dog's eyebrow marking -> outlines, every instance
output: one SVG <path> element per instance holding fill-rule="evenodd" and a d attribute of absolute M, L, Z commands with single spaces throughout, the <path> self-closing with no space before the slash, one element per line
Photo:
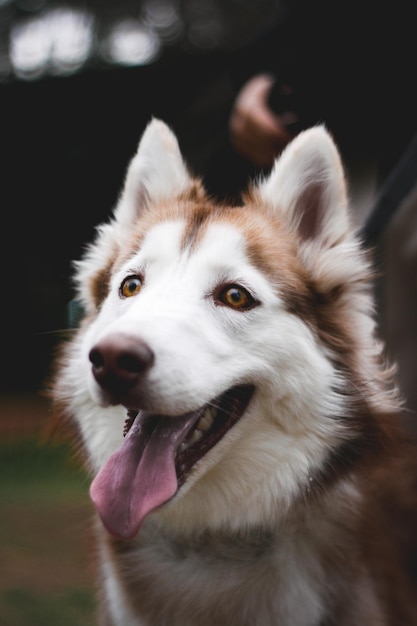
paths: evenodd
<path fill-rule="evenodd" d="M 90 289 L 93 300 L 96 307 L 98 309 L 100 305 L 105 299 L 109 293 L 111 276 L 111 271 L 114 264 L 114 260 L 112 257 L 107 263 L 105 267 L 98 271 L 90 280 Z"/>

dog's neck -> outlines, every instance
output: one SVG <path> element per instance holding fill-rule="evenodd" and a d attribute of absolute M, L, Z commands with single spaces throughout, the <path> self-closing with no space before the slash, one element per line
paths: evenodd
<path fill-rule="evenodd" d="M 325 623 L 324 606 L 336 608 L 341 615 L 339 623 L 344 624 L 345 614 L 355 612 L 360 623 L 366 623 L 366 615 L 374 615 L 375 606 L 361 606 L 359 589 L 362 584 L 370 597 L 367 574 L 361 567 L 360 557 L 351 544 L 350 537 L 357 520 L 351 499 L 346 498 L 346 489 L 354 490 L 350 484 L 343 485 L 310 507 L 288 513 L 276 528 L 253 528 L 230 532 L 224 529 L 208 530 L 191 535 L 172 532 L 149 518 L 135 541 L 129 543 L 111 542 L 106 545 L 119 572 L 125 572 L 124 580 L 125 592 L 139 612 L 144 612 L 144 623 L 159 624 L 159 607 L 163 605 L 166 613 L 172 616 L 171 626 L 184 625 L 181 616 L 199 614 L 196 624 L 203 626 L 238 624 L 242 626 L 257 624 L 274 626 L 277 614 L 281 616 L 280 625 L 318 626 Z M 346 586 L 359 599 L 355 607 L 338 607 L 338 597 L 346 597 Z M 264 598 L 265 613 L 261 616 L 254 614 L 255 606 L 259 609 L 259 596 Z"/>

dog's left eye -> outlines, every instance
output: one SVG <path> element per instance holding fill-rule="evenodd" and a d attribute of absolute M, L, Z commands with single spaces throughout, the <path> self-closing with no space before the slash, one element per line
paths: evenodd
<path fill-rule="evenodd" d="M 120 288 L 120 293 L 121 297 L 126 298 L 133 296 L 138 294 L 142 287 L 143 281 L 141 277 L 137 275 L 130 275 L 125 278 L 122 282 Z"/>
<path fill-rule="evenodd" d="M 255 306 L 258 304 L 251 294 L 244 288 L 239 285 L 227 285 L 221 289 L 216 298 L 218 302 L 236 310 L 247 310 Z"/>

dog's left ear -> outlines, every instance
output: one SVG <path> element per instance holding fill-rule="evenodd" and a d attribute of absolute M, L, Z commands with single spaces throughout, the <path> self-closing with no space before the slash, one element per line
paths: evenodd
<path fill-rule="evenodd" d="M 153 118 L 146 128 L 140 140 L 137 152 L 129 165 L 122 193 L 115 211 L 116 221 L 123 223 L 129 223 L 147 206 L 179 195 L 192 184 L 192 179 L 183 160 L 176 136 L 165 123 L 158 119 Z"/>
<path fill-rule="evenodd" d="M 77 293 L 77 300 L 87 313 L 95 313 L 104 297 L 106 282 L 109 271 L 109 262 L 123 246 L 125 238 L 130 236 L 132 225 L 140 213 L 153 204 L 179 195 L 196 183 L 189 174 L 182 158 L 176 137 L 166 124 L 154 118 L 146 128 L 140 141 L 138 149 L 129 166 L 122 192 L 111 219 L 107 222 L 98 226 L 95 240 L 87 247 L 81 260 L 74 262 L 75 273 L 73 278 Z M 98 283 L 102 286 L 99 290 L 95 289 Z"/>
<path fill-rule="evenodd" d="M 302 132 L 291 142 L 276 161 L 270 176 L 261 182 L 258 189 L 262 200 L 272 206 L 277 214 L 288 222 L 302 242 L 317 242 L 326 247 L 330 247 L 342 239 L 349 229 L 347 206 L 347 193 L 344 172 L 338 150 L 330 135 L 323 126 L 317 126 Z"/>

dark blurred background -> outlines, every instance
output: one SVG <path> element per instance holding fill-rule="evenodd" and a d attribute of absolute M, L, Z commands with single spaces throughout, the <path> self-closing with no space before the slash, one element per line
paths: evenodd
<path fill-rule="evenodd" d="M 64 2 L 49 0 L 0 0 L 1 212 L 2 323 L 0 391 L 17 392 L 39 390 L 48 374 L 52 353 L 61 329 L 67 327 L 67 304 L 73 295 L 70 281 L 71 261 L 80 257 L 84 244 L 92 238 L 96 224 L 107 219 L 116 201 L 128 162 L 134 152 L 140 135 L 152 115 L 162 118 L 176 131 L 183 152 L 195 173 L 204 175 L 209 190 L 222 195 L 241 183 L 233 180 L 233 159 L 237 157 L 228 152 L 226 122 L 233 91 L 227 68 L 236 52 L 271 20 L 279 8 L 279 0 L 163 0 Z"/>
<path fill-rule="evenodd" d="M 117 200 L 127 165 L 136 150 L 139 137 L 152 116 L 163 118 L 177 134 L 182 151 L 195 174 L 202 176 L 211 194 L 233 196 L 247 181 L 248 167 L 229 146 L 227 122 L 236 87 L 230 72 L 245 45 L 281 14 L 283 0 L 71 0 L 0 0 L 0 211 L 1 324 L 0 353 L 0 537 L 0 626 L 89 626 L 95 622 L 94 573 L 89 569 L 91 504 L 88 497 L 89 480 L 74 460 L 62 432 L 62 441 L 50 444 L 48 404 L 40 395 L 49 374 L 54 349 L 68 325 L 68 304 L 74 296 L 70 280 L 72 261 L 81 257 L 84 245 L 92 239 L 96 225 L 107 220 Z M 371 203 L 374 168 L 361 163 L 355 178 L 367 184 L 358 185 L 360 211 Z M 403 96 L 403 85 L 395 81 L 389 92 L 412 106 Z M 414 318 L 404 340 L 407 344 L 415 326 Z M 401 233 L 393 248 L 400 249 L 405 236 Z M 406 309 L 397 292 L 394 304 Z M 402 122 L 394 116 L 394 135 Z M 409 283 L 415 285 L 415 273 L 409 275 Z M 397 288 L 397 274 L 392 274 L 392 282 Z M 416 369 L 405 367 L 407 377 Z"/>

